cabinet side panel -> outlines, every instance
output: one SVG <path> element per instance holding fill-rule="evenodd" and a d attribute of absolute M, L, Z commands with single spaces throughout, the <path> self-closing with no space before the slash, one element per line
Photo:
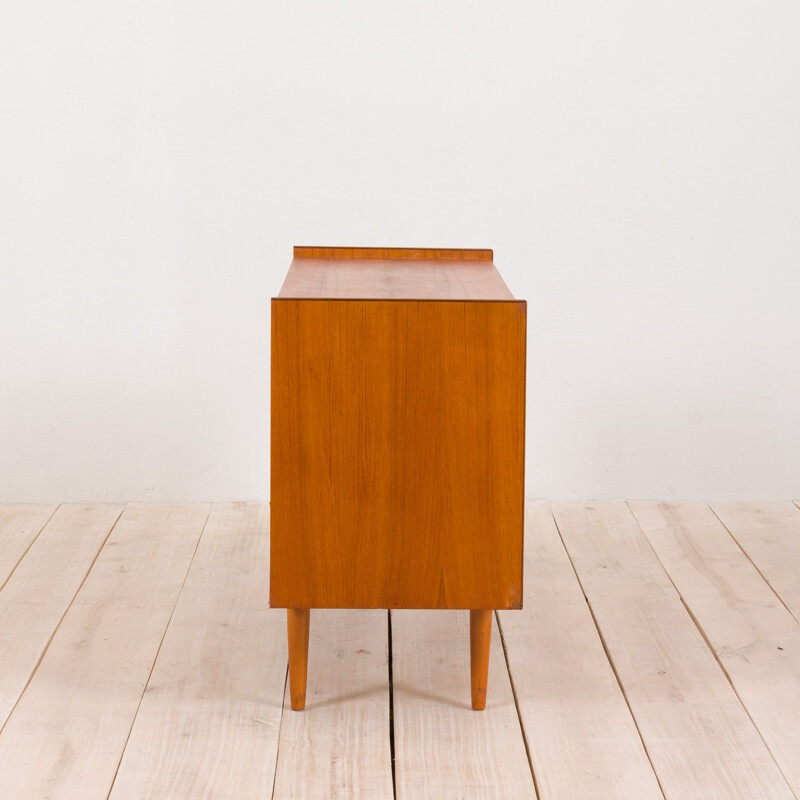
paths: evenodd
<path fill-rule="evenodd" d="M 271 603 L 275 606 L 320 607 L 518 608 L 522 595 L 522 558 L 524 425 L 525 303 L 515 302 L 322 301 L 289 299 L 272 301 L 272 524 Z"/>

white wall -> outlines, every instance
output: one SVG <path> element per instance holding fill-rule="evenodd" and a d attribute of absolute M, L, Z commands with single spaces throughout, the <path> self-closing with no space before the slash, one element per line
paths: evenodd
<path fill-rule="evenodd" d="M 300 3 L 34 0 L 4 8 L 0 37 L 0 501 L 263 498 L 268 496 L 269 397 L 268 298 L 279 289 L 294 244 L 490 246 L 513 291 L 529 301 L 528 493 L 550 498 L 789 498 L 800 494 L 800 5 L 788 2 L 599 2 Z"/>

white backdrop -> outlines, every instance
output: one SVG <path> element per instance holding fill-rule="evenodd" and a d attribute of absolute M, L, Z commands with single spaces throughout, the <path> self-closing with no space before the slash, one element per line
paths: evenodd
<path fill-rule="evenodd" d="M 179 500 L 268 497 L 269 429 L 269 297 L 279 289 L 294 244 L 490 247 L 513 292 L 529 301 L 527 489 L 530 496 L 556 498 L 788 499 L 800 492 L 800 6 L 791 2 L 578 2 L 302 3 L 33 0 L 4 8 L 0 41 L 0 501 Z"/>

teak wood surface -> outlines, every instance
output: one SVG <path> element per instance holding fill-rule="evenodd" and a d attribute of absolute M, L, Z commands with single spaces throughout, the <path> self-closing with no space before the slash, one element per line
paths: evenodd
<path fill-rule="evenodd" d="M 295 256 L 279 294 L 280 298 L 332 299 L 447 300 L 515 300 L 492 261 L 492 251 L 439 250 L 363 248 L 295 248 Z"/>
<path fill-rule="evenodd" d="M 491 251 L 298 248 L 280 296 L 272 300 L 271 606 L 282 607 L 509 609 L 521 607 L 522 593 L 526 303 L 514 300 L 491 261 Z"/>

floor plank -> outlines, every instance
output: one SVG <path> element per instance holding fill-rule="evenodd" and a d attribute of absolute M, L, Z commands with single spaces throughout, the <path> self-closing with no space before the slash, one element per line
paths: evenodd
<path fill-rule="evenodd" d="M 11 505 L 0 505 L 0 588 L 2 588 L 21 559 L 36 537 L 56 510 L 57 505 L 31 505 L 27 504 Z"/>
<path fill-rule="evenodd" d="M 761 738 L 626 505 L 622 503 L 584 504 L 574 503 L 553 505 L 556 522 L 596 619 L 667 800 L 691 798 L 717 800 L 794 797 Z"/>
<path fill-rule="evenodd" d="M 209 511 L 208 506 L 127 506 L 59 627 L 41 663 L 0 736 L 0 772 L 5 796 L 30 800 L 95 800 L 106 799 L 153 663 Z"/>
<path fill-rule="evenodd" d="M 439 800 L 474 800 L 536 798 L 535 790 L 497 626 L 493 619 L 487 701 L 485 711 L 472 711 L 470 703 L 469 652 L 469 612 L 431 610 L 392 611 L 392 635 L 396 776 L 397 800 L 432 798 Z"/>
<path fill-rule="evenodd" d="M 314 800 L 318 798 L 346 798 L 350 800 L 391 800 L 393 796 L 391 768 L 388 666 L 388 624 L 386 611 L 312 609 L 306 705 L 304 711 L 291 711 L 288 684 L 286 689 L 280 735 L 274 800 Z M 282 635 L 285 639 L 285 611 L 280 611 L 284 622 Z"/>
<path fill-rule="evenodd" d="M 2 665 L 0 672 L 0 731 L 4 725 L 37 666 L 63 616 L 83 581 L 122 510 L 121 506 L 95 505 L 64 505 L 57 510 L 34 541 L 0 593 L 0 650 Z"/>
<path fill-rule="evenodd" d="M 150 798 L 260 799 L 270 797 L 273 784 L 287 662 L 283 614 L 268 610 L 269 539 L 267 503 L 222 503 L 213 507 L 148 683 L 111 794 L 112 800 Z"/>
<path fill-rule="evenodd" d="M 498 612 L 510 670 L 525 731 L 540 800 L 644 800 L 663 797 L 634 722 L 605 652 L 581 589 L 561 541 L 548 503 L 527 503 L 526 512 L 524 610 Z"/>
<path fill-rule="evenodd" d="M 630 503 L 632 511 L 678 591 L 713 648 L 739 696 L 793 791 L 800 797 L 800 630 L 800 626 L 775 595 L 708 506 L 703 504 Z"/>
<path fill-rule="evenodd" d="M 743 502 L 739 503 L 713 503 L 711 508 L 797 620 L 800 621 L 800 515 L 800 509 L 792 503 L 764 503 Z"/>
<path fill-rule="evenodd" d="M 293 713 L 284 694 L 286 651 L 285 610 L 267 610 L 267 506 L 235 503 L 216 505 L 200 538 L 209 506 L 129 506 L 91 566 L 119 508 L 64 506 L 45 524 L 55 506 L 0 506 L 0 560 L 10 577 L 0 592 L 0 723 L 19 699 L 0 735 L 0 798 L 106 798 L 120 762 L 111 798 L 269 797 L 275 774 L 275 798 L 392 797 L 386 611 L 313 611 L 307 710 Z M 646 757 L 651 757 L 667 798 L 791 798 L 777 764 L 800 797 L 800 633 L 797 577 L 800 571 L 800 510 L 792 504 L 714 504 L 714 511 L 733 533 L 742 549 L 703 504 L 630 503 L 643 531 L 624 504 L 557 504 L 553 506 L 569 555 L 565 551 L 546 504 L 533 504 L 527 511 L 525 609 L 498 614 L 541 799 L 659 797 Z M 487 711 L 470 711 L 468 615 L 464 612 L 392 612 L 398 798 L 534 797 L 534 788 L 499 635 L 493 637 Z M 603 649 L 604 643 L 626 692 L 623 698 Z M 649 752 L 643 753 L 626 698 Z M 592 611 L 605 639 L 598 639 Z"/>

